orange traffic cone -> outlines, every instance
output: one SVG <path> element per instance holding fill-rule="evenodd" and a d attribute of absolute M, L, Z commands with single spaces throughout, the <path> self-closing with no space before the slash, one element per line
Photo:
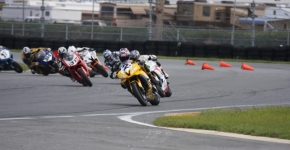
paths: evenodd
<path fill-rule="evenodd" d="M 220 67 L 231 67 L 231 65 L 227 63 L 226 63 L 221 60 L 220 63 Z"/>
<path fill-rule="evenodd" d="M 205 69 L 210 70 L 214 70 L 214 68 L 209 65 L 205 63 L 203 63 L 202 68 L 203 71 Z"/>
<path fill-rule="evenodd" d="M 187 59 L 185 65 L 196 65 L 196 63 L 192 61 Z"/>
<path fill-rule="evenodd" d="M 245 70 L 249 70 L 254 71 L 254 68 L 244 63 L 242 63 L 241 69 Z"/>

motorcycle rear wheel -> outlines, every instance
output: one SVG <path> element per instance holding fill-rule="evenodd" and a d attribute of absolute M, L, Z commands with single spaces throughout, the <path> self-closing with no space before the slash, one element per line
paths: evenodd
<path fill-rule="evenodd" d="M 168 90 L 165 94 L 166 97 L 170 97 L 172 94 L 172 92 L 168 84 Z"/>
<path fill-rule="evenodd" d="M 96 66 L 97 70 L 102 76 L 107 78 L 108 77 L 108 73 L 104 68 L 102 65 L 98 64 L 96 64 L 95 68 Z"/>
<path fill-rule="evenodd" d="M 137 84 L 136 82 L 132 82 L 132 89 L 133 93 L 139 102 L 142 106 L 147 106 L 147 100 L 146 95 L 143 95 L 146 93 L 142 93 L 140 89 L 138 88 L 140 88 Z"/>
<path fill-rule="evenodd" d="M 23 68 L 16 62 L 15 61 L 11 64 L 14 66 L 14 70 L 18 73 L 22 73 L 23 72 Z"/>
<path fill-rule="evenodd" d="M 92 82 L 90 80 L 86 75 L 82 69 L 78 69 L 77 71 L 82 78 L 84 83 L 86 83 L 90 88 L 92 86 Z"/>
<path fill-rule="evenodd" d="M 159 82 L 153 77 L 152 76 L 152 80 L 151 78 L 153 84 L 155 85 L 159 95 L 162 97 L 165 97 L 166 95 L 164 91 L 162 90 L 160 80 Z M 160 79 L 159 80 L 161 79 L 155 74 L 151 75 L 153 76 L 156 76 Z"/>

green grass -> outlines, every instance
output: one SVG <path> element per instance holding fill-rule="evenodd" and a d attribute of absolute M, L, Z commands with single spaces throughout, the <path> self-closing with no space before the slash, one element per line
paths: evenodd
<path fill-rule="evenodd" d="M 20 65 L 23 69 L 23 71 L 25 71 L 29 70 L 28 66 L 27 65 L 23 63 L 19 63 Z"/>
<path fill-rule="evenodd" d="M 179 128 L 188 128 L 209 130 L 213 130 L 225 132 L 229 132 L 243 134 L 248 135 L 270 137 L 275 138 L 286 139 L 290 139 L 290 106 L 267 106 L 269 107 L 258 108 L 236 109 L 218 109 L 206 110 L 199 113 L 188 113 L 176 115 L 171 115 L 163 116 L 158 118 L 154 121 L 154 125 L 159 126 Z"/>

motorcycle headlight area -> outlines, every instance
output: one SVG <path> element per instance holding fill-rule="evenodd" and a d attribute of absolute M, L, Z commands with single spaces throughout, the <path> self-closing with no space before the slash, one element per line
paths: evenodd
<path fill-rule="evenodd" d="M 48 53 L 45 57 L 43 61 L 46 62 L 50 62 L 48 61 L 52 60 L 52 54 L 50 53 Z"/>

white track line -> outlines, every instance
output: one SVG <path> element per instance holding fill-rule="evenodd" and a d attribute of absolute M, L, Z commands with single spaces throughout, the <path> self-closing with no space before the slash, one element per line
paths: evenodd
<path fill-rule="evenodd" d="M 132 120 L 132 117 L 140 115 L 149 114 L 160 113 L 175 112 L 196 111 L 211 109 L 233 108 L 251 107 L 266 106 L 271 106 L 268 104 L 265 104 L 261 105 L 243 105 L 231 106 L 213 107 L 205 108 L 185 109 L 167 110 L 155 111 L 143 112 L 125 113 L 121 113 L 101 114 L 92 114 L 76 115 L 56 116 L 49 116 L 29 117 L 25 117 L 5 118 L 0 118 L 0 121 L 22 120 L 45 119 L 51 119 L 66 118 L 81 117 L 85 117 L 106 116 L 119 116 L 118 118 L 124 121 L 140 125 L 152 127 L 157 128 L 169 129 L 173 130 L 190 132 L 194 133 L 205 134 L 215 135 L 222 136 L 238 138 L 251 140 L 255 140 L 269 142 L 281 143 L 286 144 L 290 144 L 290 140 L 278 139 L 274 138 L 260 137 L 255 136 L 243 135 L 239 134 L 222 132 L 206 130 L 187 129 L 179 128 L 169 128 L 154 126 L 154 125 L 136 121 Z M 290 105 L 287 103 L 285 104 L 279 104 L 282 105 Z"/>

